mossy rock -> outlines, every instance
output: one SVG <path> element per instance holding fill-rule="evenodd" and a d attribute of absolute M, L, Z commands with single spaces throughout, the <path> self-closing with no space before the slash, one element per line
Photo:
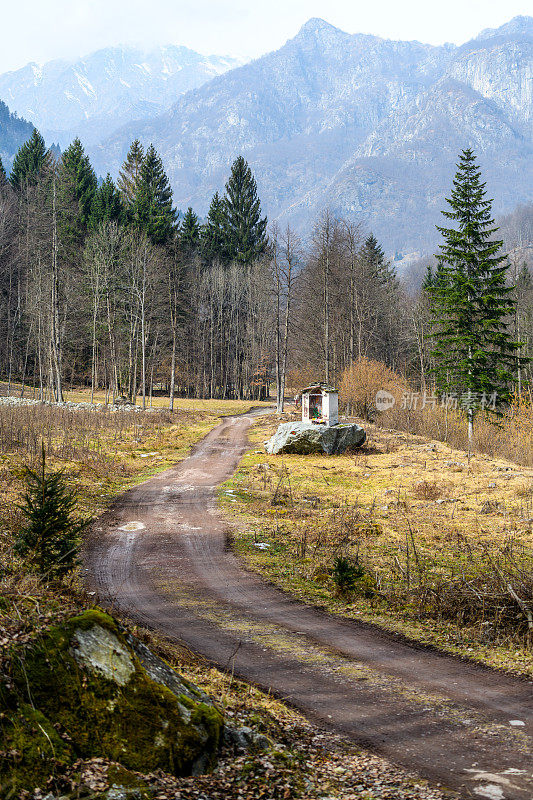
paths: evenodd
<path fill-rule="evenodd" d="M 125 768 L 118 764 L 114 764 L 109 766 L 107 777 L 111 787 L 118 787 L 129 790 L 138 789 L 136 790 L 146 789 L 146 782 L 135 773 Z"/>
<path fill-rule="evenodd" d="M 195 774 L 210 769 L 215 763 L 223 722 L 222 716 L 201 692 L 183 679 L 166 664 L 120 628 L 110 616 L 98 611 L 88 611 L 50 630 L 30 649 L 19 653 L 13 661 L 12 678 L 15 687 L 2 705 L 13 706 L 13 695 L 17 701 L 16 709 L 7 710 L 0 750 L 14 749 L 23 753 L 15 767 L 19 786 L 26 788 L 28 772 L 35 768 L 35 777 L 44 773 L 35 766 L 35 748 L 41 748 L 40 760 L 47 763 L 44 772 L 57 760 L 101 757 L 118 762 L 128 769 L 144 773 L 160 769 L 175 775 Z M 54 746 L 45 751 L 42 732 L 35 734 L 28 730 L 26 742 L 20 715 L 27 714 L 28 706 L 46 722 L 45 730 L 55 733 Z M 10 721 L 18 732 L 16 737 L 8 733 Z M 14 743 L 23 739 L 22 749 Z M 4 770 L 0 766 L 0 784 Z M 38 785 L 32 777 L 31 787 Z"/>
<path fill-rule="evenodd" d="M 0 721 L 0 797 L 13 797 L 19 788 L 31 788 L 41 785 L 53 774 L 62 773 L 73 757 L 72 747 L 63 740 L 47 718 L 42 713 L 26 703 L 21 703 L 17 710 L 2 714 Z"/>
<path fill-rule="evenodd" d="M 149 800 L 154 797 L 154 791 L 147 784 L 144 780 L 134 773 L 117 764 L 109 766 L 107 777 L 109 788 L 104 792 L 96 795 L 92 800 Z"/>

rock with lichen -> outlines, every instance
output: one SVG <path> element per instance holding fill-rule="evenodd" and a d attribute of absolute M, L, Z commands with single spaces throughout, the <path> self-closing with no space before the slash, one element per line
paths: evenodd
<path fill-rule="evenodd" d="M 363 428 L 356 424 L 339 424 L 332 426 L 327 425 L 301 422 L 289 422 L 280 424 L 275 434 L 264 444 L 268 454 L 302 454 L 325 453 L 331 455 L 341 454 L 351 449 L 362 446 L 366 439 L 366 434 Z"/>
<path fill-rule="evenodd" d="M 59 774 L 78 759 L 105 758 L 121 764 L 127 769 L 145 773 L 160 769 L 176 776 L 195 774 L 209 770 L 215 763 L 223 726 L 222 716 L 205 695 L 124 630 L 107 614 L 93 610 L 81 614 L 50 630 L 29 648 L 13 652 L 9 679 L 0 689 L 0 784 L 13 792 L 37 786 L 52 774 Z"/>

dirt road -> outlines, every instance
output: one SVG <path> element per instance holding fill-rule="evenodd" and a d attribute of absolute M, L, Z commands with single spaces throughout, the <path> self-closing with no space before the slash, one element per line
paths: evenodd
<path fill-rule="evenodd" d="M 488 798 L 492 800 L 531 800 L 533 793 L 531 738 L 533 723 L 533 682 L 506 677 L 494 671 L 406 643 L 365 623 L 345 621 L 297 602 L 244 569 L 226 545 L 226 526 L 216 510 L 216 486 L 232 474 L 247 446 L 246 432 L 253 419 L 249 416 L 227 418 L 202 441 L 185 461 L 125 493 L 96 525 L 85 552 L 88 581 L 98 593 L 102 604 L 110 605 L 137 622 L 165 633 L 243 678 L 273 691 L 316 722 L 351 737 L 354 741 L 467 798 Z"/>

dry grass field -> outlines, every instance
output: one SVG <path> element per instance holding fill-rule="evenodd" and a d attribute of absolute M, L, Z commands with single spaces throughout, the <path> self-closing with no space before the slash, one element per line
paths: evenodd
<path fill-rule="evenodd" d="M 16 406 L 0 405 L 0 595 L 16 602 L 17 596 L 34 595 L 44 589 L 13 551 L 13 537 L 20 523 L 21 515 L 18 505 L 23 487 L 22 468 L 26 465 L 35 467 L 40 461 L 42 443 L 45 447 L 48 470 L 63 469 L 68 482 L 77 492 L 79 516 L 93 518 L 103 511 L 117 495 L 136 483 L 182 459 L 190 450 L 224 415 L 245 412 L 253 405 L 247 402 L 199 401 L 196 409 L 190 401 L 176 401 L 177 410 L 172 413 L 157 408 L 149 412 L 89 410 L 43 405 Z M 74 597 L 79 589 L 77 576 L 73 575 L 70 587 Z"/>
<path fill-rule="evenodd" d="M 187 401 L 173 413 L 160 409 L 144 413 L 132 411 L 111 412 L 73 409 L 48 405 L 26 406 L 0 406 L 0 506 L 4 525 L 9 522 L 19 490 L 18 474 L 23 464 L 35 464 L 40 457 L 42 442 L 45 447 L 49 467 L 64 469 L 70 482 L 78 488 L 82 512 L 92 515 L 102 510 L 110 498 L 130 485 L 177 461 L 218 422 L 222 415 L 247 412 L 251 403 L 200 401 L 198 410 Z"/>
<path fill-rule="evenodd" d="M 251 567 L 293 594 L 338 613 L 377 623 L 390 629 L 461 655 L 520 672 L 533 673 L 531 608 L 533 599 L 533 469 L 479 453 L 471 456 L 440 441 L 367 424 L 368 440 L 362 449 L 347 456 L 266 456 L 261 443 L 273 433 L 280 418 L 260 419 L 250 433 L 256 447 L 244 457 L 236 476 L 221 489 L 221 504 L 235 523 L 235 547 Z M 352 592 L 341 592 L 331 573 L 338 557 L 348 558 L 358 573 Z"/>
<path fill-rule="evenodd" d="M 252 408 L 272 405 L 272 402 L 213 399 L 182 398 L 176 397 L 174 401 L 174 409 L 184 411 L 199 411 L 213 413 L 220 416 L 244 413 Z M 91 403 L 91 390 L 86 388 L 78 388 L 65 392 L 64 397 L 66 401 L 78 403 Z M 150 399 L 147 395 L 146 402 L 147 408 L 168 410 L 169 404 L 169 397 L 165 395 L 155 395 Z M 0 396 L 11 395 L 20 398 L 22 385 L 14 383 L 8 388 L 8 384 L 4 381 L 0 381 Z M 106 393 L 102 389 L 94 392 L 93 400 L 94 404 L 106 404 Z M 28 399 L 38 399 L 38 395 L 29 387 L 25 388 L 24 397 Z M 138 407 L 142 407 L 142 397 L 137 396 L 134 403 Z M 107 399 L 110 405 L 111 401 L 108 395 Z"/>
<path fill-rule="evenodd" d="M 496 421 L 492 415 L 479 414 L 475 422 L 472 446 L 472 451 L 499 458 L 503 458 L 521 465 L 533 467 L 533 403 L 530 394 L 523 394 L 521 399 L 516 398 L 505 415 Z M 467 429 L 463 415 L 454 411 L 446 412 L 441 406 L 428 410 L 421 408 L 403 409 L 401 403 L 397 403 L 394 408 L 379 415 L 379 423 L 380 427 L 397 429 L 434 439 L 447 442 L 457 449 L 468 450 Z M 418 405 L 423 405 L 419 400 Z"/>

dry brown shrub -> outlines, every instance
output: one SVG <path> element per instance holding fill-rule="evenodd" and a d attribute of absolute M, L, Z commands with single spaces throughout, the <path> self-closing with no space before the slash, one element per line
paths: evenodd
<path fill-rule="evenodd" d="M 492 457 L 501 458 L 527 466 L 533 466 L 533 408 L 527 398 L 520 401 L 515 400 L 504 415 L 498 419 L 489 413 L 479 413 L 475 419 L 473 440 L 471 449 L 476 452 L 484 453 Z M 447 410 L 439 405 L 435 407 L 402 408 L 402 404 L 397 402 L 393 407 L 382 413 L 378 414 L 375 421 L 382 427 L 405 431 L 409 433 L 445 442 L 454 448 L 465 451 L 469 448 L 466 417 L 460 410 Z"/>
<path fill-rule="evenodd" d="M 425 480 L 418 483 L 414 486 L 412 491 L 413 495 L 419 499 L 428 500 L 435 500 L 442 497 L 444 490 L 442 484 L 435 481 L 427 481 Z"/>
<path fill-rule="evenodd" d="M 406 381 L 398 374 L 382 363 L 365 357 L 361 357 L 351 364 L 343 374 L 340 387 L 341 402 L 345 405 L 348 414 L 354 414 L 366 420 L 373 421 L 377 415 L 376 402 L 376 395 L 378 391 L 383 390 L 394 396 L 397 405 L 401 399 L 402 395 L 408 388 Z"/>

